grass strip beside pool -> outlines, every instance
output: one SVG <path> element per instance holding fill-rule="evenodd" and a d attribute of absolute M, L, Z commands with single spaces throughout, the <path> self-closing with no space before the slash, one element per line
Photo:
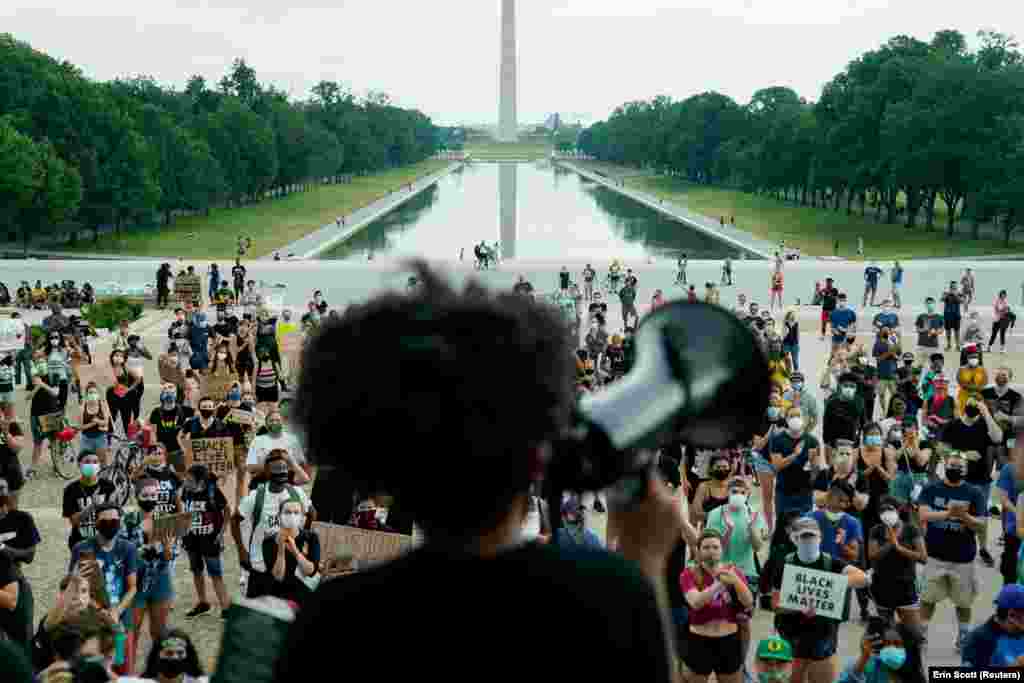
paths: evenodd
<path fill-rule="evenodd" d="M 231 258 L 236 257 L 239 234 L 251 237 L 254 246 L 249 258 L 266 255 L 310 233 L 384 197 L 401 186 L 445 168 L 452 161 L 429 159 L 414 165 L 356 178 L 350 184 L 318 185 L 306 192 L 232 209 L 212 209 L 210 216 L 195 216 L 176 219 L 172 225 L 155 228 L 137 228 L 122 231 L 120 236 L 110 234 L 101 236 L 98 242 L 87 239 L 74 246 L 61 247 L 60 251 L 194 259 Z"/>

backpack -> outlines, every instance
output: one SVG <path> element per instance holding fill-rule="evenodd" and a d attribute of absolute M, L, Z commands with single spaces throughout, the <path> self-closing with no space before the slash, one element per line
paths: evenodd
<path fill-rule="evenodd" d="M 247 548 L 251 550 L 256 528 L 262 518 L 262 514 L 268 486 L 267 482 L 258 486 L 256 493 L 253 516 L 251 524 L 252 527 Z M 289 484 L 285 484 L 289 495 L 289 502 L 295 502 L 302 505 L 302 499 L 298 492 L 299 489 Z"/>

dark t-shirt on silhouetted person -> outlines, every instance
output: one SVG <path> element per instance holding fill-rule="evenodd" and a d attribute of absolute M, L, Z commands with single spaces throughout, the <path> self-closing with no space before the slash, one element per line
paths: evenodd
<path fill-rule="evenodd" d="M 299 612 L 277 665 L 274 680 L 279 683 L 315 680 L 323 676 L 323 653 L 341 647 L 350 652 L 378 651 L 383 641 L 401 644 L 401 656 L 389 658 L 387 676 L 391 681 L 439 678 L 452 682 L 477 681 L 498 671 L 503 680 L 562 680 L 601 681 L 623 676 L 646 683 L 666 682 L 672 679 L 664 632 L 652 586 L 629 561 L 600 550 L 530 545 L 487 559 L 434 551 L 424 547 L 388 564 L 323 584 Z M 437 628 L 441 617 L 445 628 Z"/>

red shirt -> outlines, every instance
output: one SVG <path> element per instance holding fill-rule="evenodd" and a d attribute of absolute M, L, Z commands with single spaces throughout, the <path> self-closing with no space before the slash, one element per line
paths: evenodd
<path fill-rule="evenodd" d="M 742 605 L 732 599 L 731 592 L 724 585 L 722 590 L 717 594 L 703 607 L 697 610 L 690 608 L 689 613 L 689 620 L 691 624 L 698 626 L 717 621 L 724 621 L 736 623 L 736 617 L 743 609 Z M 701 567 L 689 566 L 680 575 L 680 587 L 683 595 L 692 590 L 704 591 L 713 583 L 714 579 Z M 728 566 L 727 569 L 746 585 L 746 579 L 743 573 L 734 566 Z"/>

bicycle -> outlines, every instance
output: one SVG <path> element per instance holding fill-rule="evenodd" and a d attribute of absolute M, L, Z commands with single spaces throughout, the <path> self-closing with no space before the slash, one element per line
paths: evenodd
<path fill-rule="evenodd" d="M 77 432 L 77 428 L 70 424 L 63 412 L 58 412 L 39 416 L 40 428 L 49 445 L 49 452 L 54 474 L 64 480 L 70 480 L 75 476 L 77 469 L 77 456 L 71 444 Z"/>
<path fill-rule="evenodd" d="M 131 475 L 143 462 L 142 446 L 135 441 L 115 434 L 110 434 L 111 465 L 102 466 L 98 477 L 109 481 L 114 485 L 115 491 L 110 501 L 122 507 L 128 502 L 131 494 Z"/>

